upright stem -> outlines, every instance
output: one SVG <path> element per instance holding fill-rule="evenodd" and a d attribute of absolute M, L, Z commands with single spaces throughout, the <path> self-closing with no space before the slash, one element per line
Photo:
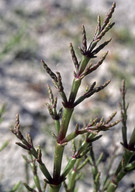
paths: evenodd
<path fill-rule="evenodd" d="M 53 180 L 55 184 L 53 187 L 50 184 L 50 191 L 48 192 L 55 192 L 59 191 L 60 187 L 62 182 L 60 177 L 61 171 L 62 159 L 63 157 L 64 147 L 62 144 L 62 140 L 65 138 L 68 128 L 71 117 L 74 110 L 74 109 L 73 105 L 77 94 L 80 86 L 81 84 L 81 78 L 80 80 L 78 76 L 78 78 L 74 78 L 72 85 L 71 92 L 70 91 L 69 103 L 68 101 L 69 106 L 65 107 L 62 117 L 61 124 L 55 147 L 54 165 L 53 174 Z M 84 71 L 89 61 L 89 58 L 84 56 L 83 56 L 81 61 L 80 68 L 80 74 Z"/>
<path fill-rule="evenodd" d="M 74 108 L 65 108 L 63 114 L 62 118 L 61 125 L 58 137 L 57 142 L 60 143 L 61 143 L 61 142 L 65 137 L 68 127 L 70 121 Z"/>
<path fill-rule="evenodd" d="M 58 182 L 61 170 L 62 158 L 64 148 L 65 147 L 60 144 L 56 142 L 55 149 L 55 153 L 54 164 L 53 177 L 55 181 L 56 179 L 56 182 Z"/>
<path fill-rule="evenodd" d="M 73 112 L 73 108 L 69 109 L 71 108 L 65 108 L 63 114 L 61 125 L 60 131 L 58 137 L 55 147 L 54 165 L 53 174 L 53 178 L 56 183 L 58 182 L 58 183 L 62 182 L 60 180 L 61 167 L 62 163 L 62 159 L 63 155 L 64 147 L 61 142 L 62 142 L 62 141 L 66 134 L 68 127 L 71 117 L 71 116 Z"/>

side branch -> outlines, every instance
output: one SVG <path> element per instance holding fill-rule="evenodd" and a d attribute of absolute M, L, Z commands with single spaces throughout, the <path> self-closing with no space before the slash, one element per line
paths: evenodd
<path fill-rule="evenodd" d="M 84 95 L 77 99 L 74 103 L 74 107 L 80 103 L 87 98 L 88 98 L 94 94 L 95 93 L 100 91 L 106 87 L 110 82 L 110 80 L 108 81 L 102 85 L 101 85 L 98 87 L 94 88 L 96 83 L 94 82 L 90 88 Z"/>
<path fill-rule="evenodd" d="M 36 160 L 39 164 L 39 166 L 42 172 L 48 181 L 48 182 L 52 182 L 52 178 L 48 170 L 45 165 L 42 161 L 41 156 L 41 150 L 38 149 L 38 150 L 35 149 L 33 145 L 32 139 L 28 133 L 27 138 L 27 140 L 25 139 L 20 130 L 20 127 L 19 116 L 17 113 L 16 117 L 16 121 L 15 125 L 13 129 L 11 129 L 11 132 L 16 135 L 16 137 L 22 142 L 17 142 L 16 144 L 28 151 Z"/>
<path fill-rule="evenodd" d="M 63 101 L 66 106 L 67 100 L 67 99 L 66 95 L 64 91 L 64 86 L 63 88 L 62 80 L 61 76 L 59 72 L 55 72 L 57 73 L 57 75 L 53 72 L 52 71 L 42 59 L 41 61 L 42 63 L 44 68 L 45 68 L 46 71 L 50 76 L 53 80 L 53 82 L 55 86 L 58 90 L 59 91 Z"/>

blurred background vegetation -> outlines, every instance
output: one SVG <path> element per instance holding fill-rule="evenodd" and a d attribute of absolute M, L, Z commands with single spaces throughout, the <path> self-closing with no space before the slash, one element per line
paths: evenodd
<path fill-rule="evenodd" d="M 21 160 L 22 169 L 20 169 L 20 164 L 16 165 L 16 157 L 23 153 L 18 151 L 18 155 L 13 155 L 14 151 L 18 149 L 14 145 L 15 139 L 9 131 L 9 127 L 13 126 L 16 113 L 19 113 L 23 130 L 30 133 L 35 140 L 35 143 L 39 144 L 45 148 L 45 153 L 49 161 L 53 157 L 50 153 L 50 148 L 46 148 L 46 144 L 51 143 L 47 138 L 50 136 L 53 128 L 51 119 L 49 117 L 44 103 L 48 100 L 46 84 L 53 84 L 43 70 L 40 60 L 44 59 L 54 71 L 61 71 L 65 89 L 68 94 L 73 76 L 71 70 L 73 67 L 69 50 L 69 43 L 72 42 L 77 51 L 79 58 L 80 55 L 78 47 L 81 42 L 81 25 L 85 24 L 88 39 L 91 40 L 95 31 L 97 14 L 103 18 L 108 9 L 111 7 L 112 1 L 108 0 L 99 1 L 99 0 L 92 1 L 70 0 L 72 1 L 60 0 L 33 0 L 29 1 L 25 0 L 1 0 L 0 3 L 0 91 L 0 105 L 6 104 L 6 107 L 2 122 L 0 125 L 0 148 L 4 142 L 8 141 L 10 144 L 1 153 L 3 158 L 0 158 L 0 171 L 1 191 L 7 189 L 22 178 L 21 172 L 25 163 Z M 132 24 L 135 22 L 134 8 L 135 4 L 132 0 L 127 1 L 116 1 L 117 7 L 113 19 L 116 23 L 115 27 L 111 31 L 108 35 L 108 39 L 112 36 L 112 40 L 107 48 L 109 54 L 104 64 L 93 76 L 89 77 L 83 82 L 83 86 L 81 91 L 85 91 L 85 86 L 89 85 L 95 80 L 100 84 L 110 78 L 112 82 L 110 86 L 96 96 L 91 99 L 86 101 L 81 107 L 77 109 L 77 113 L 74 117 L 73 125 L 77 122 L 82 123 L 89 120 L 90 118 L 103 115 L 108 116 L 115 110 L 119 110 L 120 95 L 119 90 L 122 78 L 126 79 L 128 90 L 128 99 L 131 104 L 129 111 L 130 128 L 133 126 L 134 112 L 135 76 L 135 56 L 134 52 L 135 42 L 135 25 Z M 105 146 L 110 142 L 105 136 L 106 140 L 102 141 Z M 115 143 L 119 137 L 118 133 L 113 139 Z M 12 171 L 4 167 L 9 166 L 9 161 Z M 14 181 L 10 181 L 13 176 L 15 177 Z M 53 91 L 57 95 L 55 88 Z M 7 163 L 3 163 L 6 159 Z M 14 170 L 16 168 L 16 175 Z M 7 150 L 9 154 L 7 156 Z M 9 160 L 11 157 L 11 163 Z"/>

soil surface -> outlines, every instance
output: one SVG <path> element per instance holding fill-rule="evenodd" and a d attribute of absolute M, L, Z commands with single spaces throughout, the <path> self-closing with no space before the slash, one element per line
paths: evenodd
<path fill-rule="evenodd" d="M 14 126 L 15 118 L 16 114 L 19 113 L 21 126 L 24 134 L 30 133 L 33 139 L 35 146 L 41 145 L 44 149 L 45 157 L 45 161 L 51 173 L 53 166 L 52 164 L 54 139 L 52 139 L 53 121 L 49 116 L 45 104 L 48 100 L 47 85 L 53 86 L 52 81 L 46 73 L 41 64 L 41 59 L 45 60 L 48 66 L 55 72 L 60 70 L 65 91 L 68 95 L 73 78 L 73 72 L 74 68 L 70 54 L 69 47 L 69 43 L 72 42 L 80 59 L 80 55 L 78 48 L 81 42 L 81 27 L 83 23 L 86 28 L 88 39 L 91 40 L 95 31 L 97 15 L 101 15 L 102 19 L 106 15 L 112 4 L 112 0 L 72 0 L 68 1 L 64 0 L 33 0 L 29 1 L 25 0 L 1 0 L 0 3 L 0 92 L 0 105 L 6 104 L 6 108 L 0 128 L 0 148 L 5 141 L 9 142 L 8 146 L 0 153 L 0 192 L 10 192 L 15 183 L 20 181 L 24 182 L 26 180 L 25 171 L 25 164 L 22 155 L 26 153 L 14 143 L 18 140 L 14 136 L 9 129 Z M 135 85 L 135 39 L 135 1 L 131 0 L 126 1 L 122 0 L 116 0 L 117 6 L 112 20 L 116 23 L 111 32 L 110 31 L 105 39 L 106 40 L 112 36 L 112 40 L 106 49 L 109 53 L 107 58 L 101 67 L 83 82 L 82 87 L 79 93 L 81 95 L 85 91 L 85 87 L 89 85 L 96 80 L 98 86 L 111 78 L 111 84 L 103 91 L 87 100 L 76 109 L 70 128 L 71 130 L 77 121 L 81 123 L 85 121 L 88 122 L 90 118 L 105 116 L 106 119 L 113 111 L 118 111 L 116 120 L 120 118 L 120 108 L 119 110 L 121 80 L 125 77 L 128 90 L 127 95 L 127 102 L 129 102 L 129 114 L 128 118 L 129 136 L 135 124 L 134 118 L 135 102 L 134 103 Z M 112 152 L 115 145 L 120 146 L 121 139 L 120 129 L 120 125 L 105 134 L 100 144 L 95 145 L 98 154 L 101 150 L 108 154 Z M 134 184 L 134 180 L 135 174 L 133 173 L 120 184 L 119 192 L 125 191 L 130 192 Z M 92 185 L 89 179 L 83 180 L 78 184 L 79 192 L 84 190 L 88 191 L 92 190 Z M 58 96 L 57 90 L 53 87 L 54 95 Z M 61 100 L 58 100 L 58 107 L 61 107 Z M 99 58 L 105 53 L 102 51 Z"/>

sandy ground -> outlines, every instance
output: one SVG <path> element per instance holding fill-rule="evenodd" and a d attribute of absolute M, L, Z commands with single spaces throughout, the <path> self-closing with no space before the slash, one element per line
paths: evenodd
<path fill-rule="evenodd" d="M 0 0 L 0 41 L 1 45 L 0 50 L 0 104 L 6 103 L 6 111 L 4 115 L 4 119 L 0 126 L 0 147 L 4 141 L 8 140 L 9 144 L 6 149 L 0 153 L 0 192 L 9 191 L 14 184 L 18 181 L 24 181 L 24 162 L 21 156 L 24 152 L 13 143 L 18 140 L 10 133 L 9 128 L 13 126 L 16 113 L 19 113 L 22 127 L 24 132 L 30 132 L 36 145 L 45 145 L 45 150 L 46 156 L 45 161 L 52 171 L 51 153 L 53 142 L 47 139 L 51 131 L 46 130 L 46 127 L 51 127 L 52 122 L 49 118 L 45 104 L 48 99 L 47 93 L 46 84 L 52 84 L 49 78 L 45 73 L 41 64 L 40 60 L 45 59 L 51 68 L 55 71 L 61 71 L 63 81 L 67 94 L 70 88 L 73 77 L 71 70 L 73 68 L 69 50 L 69 42 L 73 42 L 75 48 L 79 47 L 81 32 L 80 28 L 83 23 L 87 28 L 89 38 L 92 38 L 91 33 L 94 33 L 95 22 L 97 14 L 103 16 L 112 4 L 112 0 L 73 0 L 69 1 L 63 0 L 58 1 L 54 0 L 47 1 L 43 0 L 33 0 L 29 1 L 25 0 Z M 117 118 L 119 118 L 119 107 L 120 95 L 119 90 L 121 79 L 125 77 L 129 88 L 128 95 L 128 100 L 131 104 L 129 110 L 129 126 L 131 131 L 134 124 L 134 101 L 135 81 L 134 77 L 135 67 L 135 58 L 134 54 L 135 38 L 135 1 L 131 0 L 126 1 L 122 0 L 118 0 L 116 10 L 113 19 L 116 23 L 115 27 L 111 34 L 113 40 L 108 47 L 109 51 L 109 55 L 103 66 L 91 77 L 83 83 L 83 87 L 80 93 L 84 90 L 84 86 L 88 84 L 96 79 L 98 83 L 103 82 L 109 78 L 112 82 L 105 92 L 89 101 L 88 100 L 76 110 L 79 119 L 81 117 L 88 119 L 91 112 L 95 116 L 101 114 L 108 117 L 114 110 L 118 110 L 118 114 Z M 111 143 L 106 134 L 102 141 L 103 147 Z M 85 189 L 90 189 L 90 184 L 81 184 L 79 192 Z M 132 183 L 133 175 L 130 181 L 125 180 L 125 185 L 128 189 Z M 115 140 L 119 142 L 119 134 L 116 134 Z M 54 93 L 57 95 L 57 91 L 53 89 Z"/>

